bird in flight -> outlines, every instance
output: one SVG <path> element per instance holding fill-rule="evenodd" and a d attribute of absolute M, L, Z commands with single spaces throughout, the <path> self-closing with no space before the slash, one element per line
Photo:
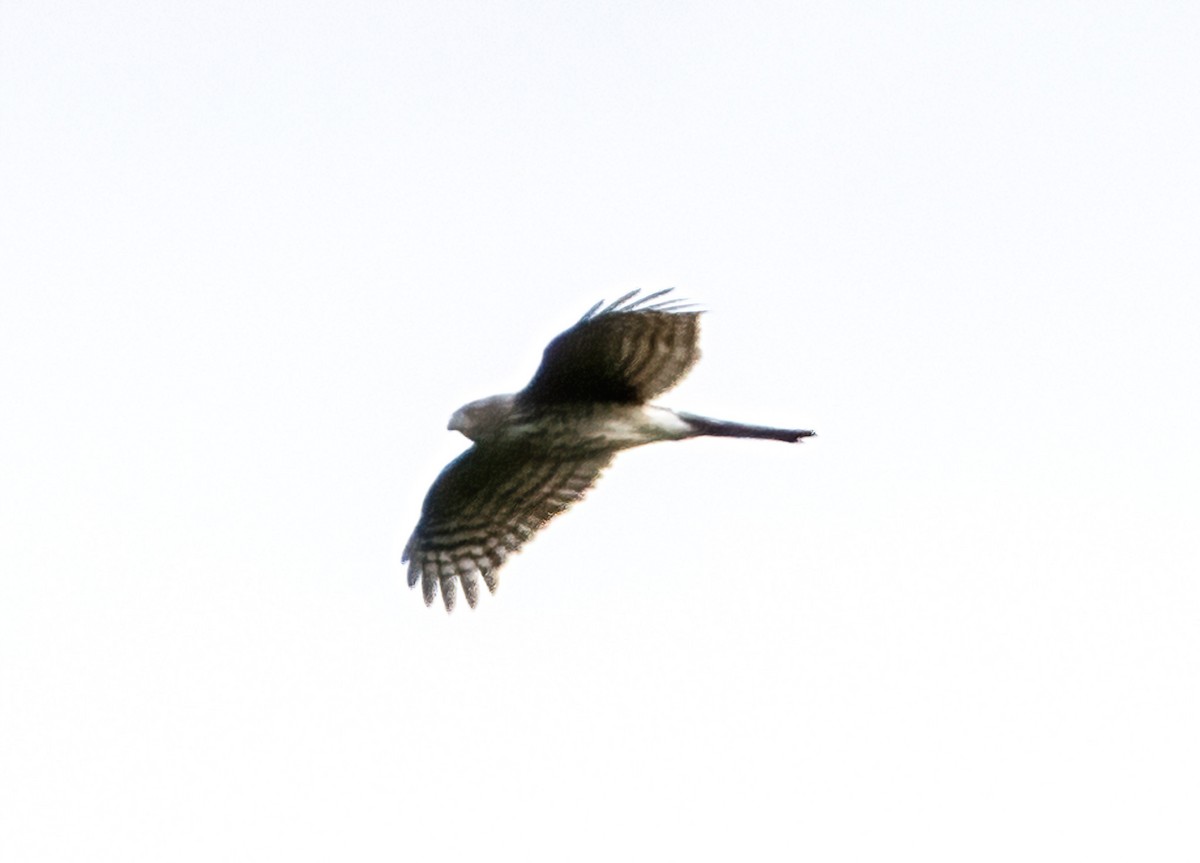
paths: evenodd
<path fill-rule="evenodd" d="M 698 360 L 699 311 L 683 299 L 660 299 L 673 288 L 638 297 L 637 289 L 605 307 L 599 301 L 576 324 L 551 341 L 531 382 L 518 393 L 492 396 L 469 403 L 453 413 L 447 428 L 461 432 L 475 444 L 441 471 L 424 500 L 420 519 L 404 551 L 410 588 L 421 582 L 425 604 L 433 604 L 439 589 L 447 612 L 455 607 L 457 578 L 471 607 L 477 604 L 480 578 L 494 593 L 501 565 L 551 519 L 582 498 L 618 451 L 654 442 L 708 436 L 755 438 L 797 443 L 815 432 L 741 424 L 703 417 L 648 404 L 650 400 L 674 386 Z"/>

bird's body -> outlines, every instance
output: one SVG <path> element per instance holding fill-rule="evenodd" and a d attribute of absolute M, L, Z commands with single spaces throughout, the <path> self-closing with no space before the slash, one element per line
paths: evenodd
<path fill-rule="evenodd" d="M 432 603 L 440 586 L 447 611 L 455 605 L 455 579 L 461 581 L 470 606 L 476 604 L 479 577 L 494 591 L 497 571 L 511 551 L 515 551 L 551 518 L 581 498 L 618 451 L 654 442 L 704 436 L 745 437 L 797 442 L 814 432 L 746 425 L 679 412 L 649 404 L 647 400 L 673 386 L 697 360 L 698 312 L 679 308 L 679 300 L 646 305 L 668 291 L 661 291 L 631 302 L 636 290 L 600 311 L 598 303 L 578 323 L 551 342 L 531 383 L 519 393 L 493 396 L 469 403 L 454 413 L 447 427 L 470 438 L 475 445 L 444 469 L 428 493 L 419 522 L 405 550 L 410 586 L 421 582 L 426 603 Z"/>
<path fill-rule="evenodd" d="M 674 412 L 665 408 L 647 405 L 597 402 L 584 402 L 530 406 L 521 404 L 516 395 L 488 397 L 460 408 L 452 417 L 447 429 L 459 431 L 477 444 L 524 442 L 531 446 L 552 446 L 564 439 L 573 440 L 573 446 L 614 450 L 624 449 L 661 440 L 676 439 L 692 436 L 691 426 Z"/>

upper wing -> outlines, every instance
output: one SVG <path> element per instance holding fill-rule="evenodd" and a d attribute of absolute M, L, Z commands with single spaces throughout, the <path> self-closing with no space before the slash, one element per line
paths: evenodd
<path fill-rule="evenodd" d="M 475 606 L 478 594 L 478 577 L 482 577 L 493 593 L 498 583 L 496 572 L 510 553 L 517 550 L 553 517 L 581 498 L 614 456 L 612 452 L 584 453 L 494 445 L 474 446 L 447 466 L 437 478 L 424 501 L 421 518 L 405 549 L 403 560 L 410 561 L 407 580 L 411 588 L 420 579 L 426 604 L 432 604 L 439 586 L 448 612 L 455 606 L 455 576 L 460 577 L 469 605 Z"/>
<path fill-rule="evenodd" d="M 575 325 L 555 338 L 545 349 L 540 367 L 519 397 L 525 404 L 545 404 L 579 401 L 642 403 L 668 389 L 684 376 L 699 357 L 698 340 L 700 311 L 689 311 L 683 300 L 669 300 L 650 305 L 644 304 L 671 291 L 667 288 L 628 303 L 638 292 L 631 292 L 600 311 L 598 303 Z"/>

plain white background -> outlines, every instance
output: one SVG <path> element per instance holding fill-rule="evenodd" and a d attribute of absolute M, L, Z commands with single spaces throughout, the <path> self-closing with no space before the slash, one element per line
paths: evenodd
<path fill-rule="evenodd" d="M 1188 3 L 89 3 L 12 1 L 0 8 L 0 568 L 0 857 L 14 861 L 523 859 L 1196 860 L 1200 797 L 1198 395 L 1200 359 L 1200 13 Z M 546 342 L 601 297 L 671 286 L 705 306 L 702 362 L 662 404 L 731 419 L 817 429 L 804 446 L 722 439 L 658 445 L 623 454 L 591 495 L 507 564 L 499 594 L 449 616 L 406 588 L 399 556 L 431 479 L 467 443 L 444 424 L 462 402 L 525 385 Z"/>

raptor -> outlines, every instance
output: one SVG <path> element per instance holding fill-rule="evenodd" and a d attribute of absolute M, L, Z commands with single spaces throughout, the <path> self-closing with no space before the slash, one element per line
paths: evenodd
<path fill-rule="evenodd" d="M 577 323 L 550 342 L 530 383 L 518 393 L 492 396 L 469 403 L 454 412 L 447 426 L 473 440 L 473 445 L 441 472 L 426 495 L 420 519 L 404 551 L 410 588 L 420 582 L 426 605 L 433 604 L 439 590 L 447 612 L 455 607 L 458 581 L 471 607 L 477 604 L 480 579 L 494 593 L 502 564 L 552 518 L 582 498 L 619 451 L 650 443 L 706 436 L 754 438 L 796 443 L 815 434 L 809 430 L 783 429 L 718 420 L 652 405 L 649 401 L 674 386 L 698 360 L 699 311 L 682 299 L 662 299 L 672 288 L 637 297 L 640 291 L 630 292 L 607 306 L 597 302 Z"/>

